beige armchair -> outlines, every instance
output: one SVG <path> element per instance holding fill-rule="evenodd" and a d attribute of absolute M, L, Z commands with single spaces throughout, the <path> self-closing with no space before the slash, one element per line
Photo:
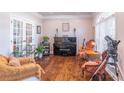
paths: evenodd
<path fill-rule="evenodd" d="M 36 64 L 34 60 L 31 58 L 17 58 L 17 60 L 19 60 L 21 66 L 12 66 L 8 65 L 9 63 L 9 57 L 4 56 L 0 55 L 0 80 L 12 80 L 10 81 L 15 80 L 21 80 L 29 77 L 34 76 L 38 77 L 39 79 L 41 78 L 41 74 L 44 73 L 45 73 L 43 69 L 42 69 L 40 65 Z"/>

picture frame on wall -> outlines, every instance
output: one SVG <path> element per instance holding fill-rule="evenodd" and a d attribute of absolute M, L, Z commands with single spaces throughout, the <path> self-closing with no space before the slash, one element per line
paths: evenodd
<path fill-rule="evenodd" d="M 37 26 L 37 34 L 41 34 L 41 26 Z"/>
<path fill-rule="evenodd" d="M 64 32 L 68 32 L 70 28 L 70 24 L 68 23 L 62 23 L 62 31 Z"/>

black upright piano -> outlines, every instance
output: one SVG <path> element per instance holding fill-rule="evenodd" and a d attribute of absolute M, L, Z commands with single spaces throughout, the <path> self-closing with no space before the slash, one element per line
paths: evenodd
<path fill-rule="evenodd" d="M 53 46 L 54 50 L 53 48 L 54 52 L 54 55 L 66 55 L 75 56 L 76 54 L 76 45 L 77 45 L 76 41 L 76 37 L 54 37 L 54 42 Z"/>

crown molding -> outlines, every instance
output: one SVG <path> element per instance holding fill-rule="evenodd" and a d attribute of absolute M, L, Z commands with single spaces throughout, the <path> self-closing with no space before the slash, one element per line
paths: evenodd
<path fill-rule="evenodd" d="M 79 19 L 88 18 L 92 18 L 92 15 L 55 15 L 53 16 L 43 16 L 44 21 L 45 20 L 54 19 Z"/>
<path fill-rule="evenodd" d="M 37 12 L 28 12 L 28 14 L 36 17 L 41 19 L 45 20 L 49 19 L 47 20 L 52 19 L 83 19 L 86 18 L 84 19 L 89 18 L 93 18 L 93 15 L 58 15 L 44 16 L 42 15 Z M 12 14 L 19 14 L 15 12 L 11 12 L 13 13 L 9 13 Z M 20 13 L 25 14 L 25 12 L 19 12 L 20 14 L 22 14 Z"/>
<path fill-rule="evenodd" d="M 43 16 L 40 14 L 36 12 L 31 12 L 32 15 L 37 17 L 41 19 L 43 19 Z"/>

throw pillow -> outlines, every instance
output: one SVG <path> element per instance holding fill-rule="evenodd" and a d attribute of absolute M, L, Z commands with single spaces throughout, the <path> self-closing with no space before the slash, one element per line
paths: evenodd
<path fill-rule="evenodd" d="M 17 66 L 15 67 L 20 66 L 21 66 L 20 63 L 20 62 L 17 58 L 13 57 L 10 57 L 9 64 L 7 65 L 13 66 Z"/>

